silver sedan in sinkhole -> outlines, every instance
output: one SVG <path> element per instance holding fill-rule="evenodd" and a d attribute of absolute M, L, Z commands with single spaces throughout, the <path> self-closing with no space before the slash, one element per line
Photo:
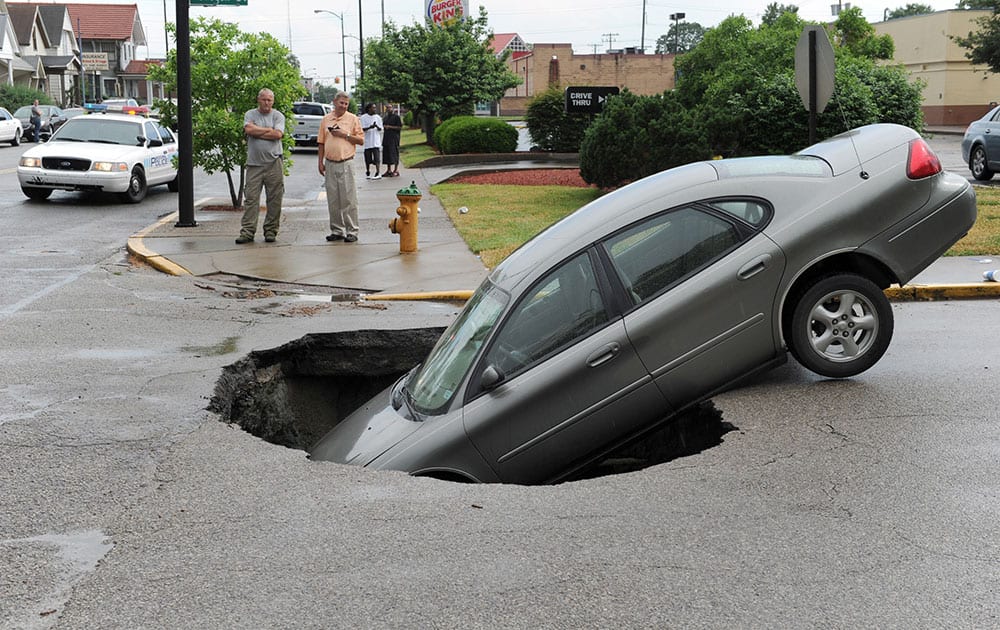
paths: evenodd
<path fill-rule="evenodd" d="M 976 219 L 975 193 L 965 178 L 943 171 L 937 157 L 917 132 L 901 125 L 881 124 L 858 128 L 792 154 L 691 163 L 650 176 L 599 198 L 541 232 L 494 269 L 422 363 L 333 428 L 309 450 L 311 458 L 457 480 L 530 484 L 558 482 L 747 376 L 784 362 L 788 350 L 806 368 L 831 379 L 855 376 L 873 366 L 888 348 L 893 331 L 893 311 L 882 289 L 907 282 L 966 234 Z"/>

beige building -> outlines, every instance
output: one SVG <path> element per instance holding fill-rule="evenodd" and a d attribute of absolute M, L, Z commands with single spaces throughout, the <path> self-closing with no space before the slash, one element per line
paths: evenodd
<path fill-rule="evenodd" d="M 977 28 L 975 19 L 991 14 L 985 10 L 949 10 L 923 15 L 890 20 L 872 25 L 878 33 L 891 35 L 895 43 L 894 61 L 904 65 L 912 77 L 923 80 L 926 84 L 923 91 L 925 123 L 929 125 L 965 125 L 981 116 L 990 109 L 990 104 L 1000 101 L 1000 75 L 993 74 L 986 66 L 974 66 L 965 55 L 967 51 L 956 44 L 952 38 L 956 36 L 966 36 Z"/>

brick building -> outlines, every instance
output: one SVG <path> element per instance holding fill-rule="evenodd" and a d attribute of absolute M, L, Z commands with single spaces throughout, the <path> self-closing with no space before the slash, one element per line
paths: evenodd
<path fill-rule="evenodd" d="M 493 41 L 494 51 L 498 54 L 509 49 L 508 68 L 522 79 L 522 83 L 506 92 L 499 104 L 499 115 L 523 115 L 531 98 L 553 86 L 564 88 L 570 86 L 595 86 L 627 88 L 634 93 L 644 95 L 659 94 L 674 87 L 674 54 L 645 54 L 629 49 L 608 51 L 600 54 L 575 54 L 570 43 L 539 43 L 528 47 L 517 34 L 496 34 Z"/>

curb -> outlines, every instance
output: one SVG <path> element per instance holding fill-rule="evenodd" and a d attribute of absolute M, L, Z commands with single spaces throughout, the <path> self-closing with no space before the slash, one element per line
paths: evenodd
<path fill-rule="evenodd" d="M 155 223 L 145 228 L 127 239 L 126 248 L 130 253 L 161 272 L 176 276 L 192 275 L 190 271 L 181 266 L 146 248 L 144 241 L 145 236 L 166 223 L 179 220 L 179 212 L 174 212 L 163 217 Z"/>
<path fill-rule="evenodd" d="M 984 282 L 981 283 L 893 286 L 883 291 L 888 299 L 895 301 L 933 301 L 963 299 L 995 299 L 1000 298 L 1000 283 L 992 283 Z"/>

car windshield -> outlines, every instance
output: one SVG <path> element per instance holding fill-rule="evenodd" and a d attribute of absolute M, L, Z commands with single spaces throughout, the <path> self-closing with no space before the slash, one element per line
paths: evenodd
<path fill-rule="evenodd" d="M 87 142 L 95 142 L 133 146 L 138 146 L 144 143 L 139 139 L 143 136 L 141 125 L 128 121 L 111 120 L 95 115 L 71 118 L 53 135 L 52 140 Z"/>
<path fill-rule="evenodd" d="M 421 367 L 412 374 L 405 386 L 413 409 L 420 413 L 433 415 L 441 412 L 442 408 L 450 401 L 508 301 L 508 295 L 486 281 L 475 293 L 457 319 L 443 334 Z"/>

